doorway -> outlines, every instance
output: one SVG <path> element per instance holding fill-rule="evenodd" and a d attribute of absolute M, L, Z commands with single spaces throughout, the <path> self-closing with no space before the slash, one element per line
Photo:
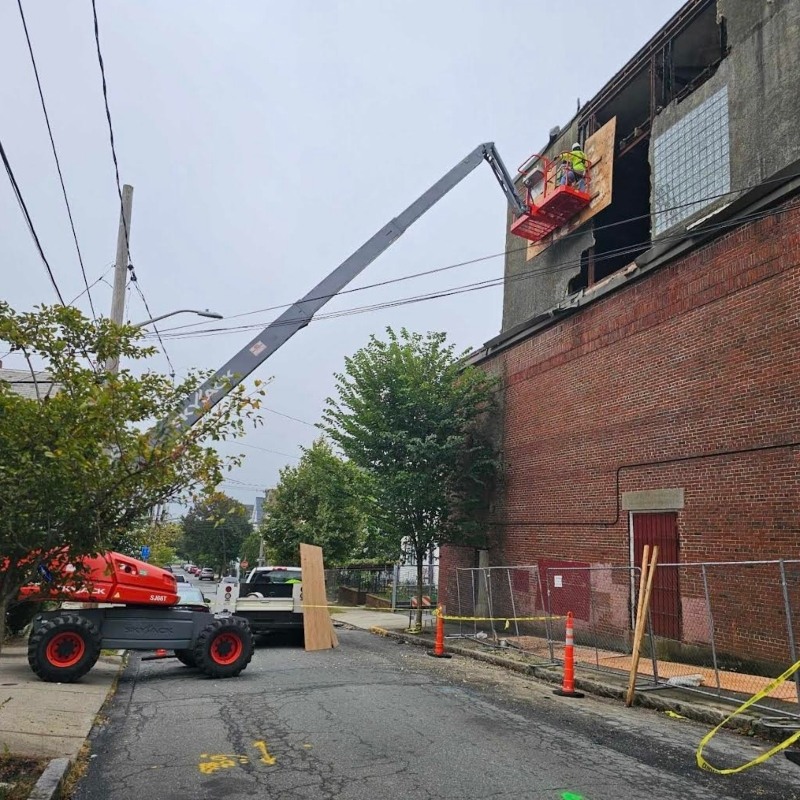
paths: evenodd
<path fill-rule="evenodd" d="M 659 547 L 658 564 L 678 564 L 679 558 L 677 512 L 643 513 L 632 513 L 633 564 L 637 567 L 641 566 L 644 546 L 649 544 L 651 551 L 655 544 Z M 651 624 L 655 636 L 677 640 L 681 639 L 680 599 L 678 573 L 678 567 L 663 567 L 659 566 L 654 577 L 651 599 Z"/>

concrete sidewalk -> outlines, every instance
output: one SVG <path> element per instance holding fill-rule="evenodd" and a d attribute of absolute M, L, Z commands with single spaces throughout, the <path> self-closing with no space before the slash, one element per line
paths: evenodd
<path fill-rule="evenodd" d="M 65 757 L 74 760 L 88 735 L 121 667 L 122 656 L 102 656 L 90 672 L 75 684 L 47 683 L 40 680 L 31 670 L 27 661 L 27 642 L 22 640 L 6 643 L 0 656 L 0 750 L 15 754 L 49 758 Z"/>
<path fill-rule="evenodd" d="M 359 629 L 368 630 L 376 627 L 391 631 L 404 631 L 409 628 L 409 616 L 407 610 L 405 613 L 371 608 L 340 608 L 331 611 L 331 618 L 336 622 L 340 622 Z"/>

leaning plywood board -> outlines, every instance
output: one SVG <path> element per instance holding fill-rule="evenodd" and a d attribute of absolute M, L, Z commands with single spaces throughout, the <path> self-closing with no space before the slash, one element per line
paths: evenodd
<path fill-rule="evenodd" d="M 592 197 L 591 203 L 568 223 L 540 242 L 529 242 L 526 252 L 526 259 L 529 260 L 537 255 L 555 241 L 575 230 L 600 211 L 607 207 L 612 201 L 612 193 L 615 141 L 616 116 L 585 140 L 585 151 L 591 165 L 591 175 L 590 190 Z"/>
<path fill-rule="evenodd" d="M 320 547 L 300 543 L 300 555 L 302 574 L 302 596 L 304 624 L 305 650 L 310 651 L 333 648 L 338 646 L 338 640 L 328 611 L 324 575 L 323 552 Z"/>

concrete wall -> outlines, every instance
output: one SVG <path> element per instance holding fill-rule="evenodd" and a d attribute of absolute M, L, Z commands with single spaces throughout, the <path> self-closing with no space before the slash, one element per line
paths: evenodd
<path fill-rule="evenodd" d="M 503 332 L 553 307 L 568 295 L 567 288 L 570 279 L 580 271 L 580 253 L 593 245 L 593 238 L 588 224 L 584 232 L 553 243 L 537 257 L 527 261 L 526 240 L 508 233 L 506 242 L 505 285 L 502 327 Z M 546 150 L 545 154 L 550 157 L 570 149 L 578 135 L 577 120 L 573 121 Z M 512 220 L 509 215 L 508 227 Z"/>
<path fill-rule="evenodd" d="M 800 18 L 800 0 L 718 0 L 718 15 L 726 19 L 731 52 L 721 63 L 714 76 L 681 102 L 669 104 L 654 120 L 651 142 L 651 165 L 654 140 L 717 92 L 727 85 L 729 102 L 731 190 L 741 189 L 757 185 L 800 157 Z M 712 203 L 672 228 L 672 232 L 711 212 L 715 208 L 733 200 L 733 196 Z"/>
<path fill-rule="evenodd" d="M 800 201 L 794 199 L 767 217 L 742 226 L 635 283 L 630 284 L 484 362 L 504 376 L 504 423 L 502 444 L 507 466 L 495 513 L 496 538 L 491 551 L 493 564 L 528 564 L 547 559 L 623 565 L 629 562 L 628 514 L 620 506 L 624 493 L 669 489 L 682 491 L 683 508 L 677 509 L 681 562 L 800 558 L 800 444 L 800 409 Z M 749 577 L 731 574 L 720 600 L 719 643 L 728 653 L 756 648 L 764 658 L 785 658 L 785 628 L 766 633 L 762 616 L 742 617 L 739 611 L 755 602 Z M 448 571 L 460 556 L 442 552 L 443 584 L 448 586 Z M 780 619 L 781 609 L 764 599 L 769 619 Z M 773 575 L 766 580 L 777 598 Z M 684 597 L 699 596 L 687 585 Z"/>

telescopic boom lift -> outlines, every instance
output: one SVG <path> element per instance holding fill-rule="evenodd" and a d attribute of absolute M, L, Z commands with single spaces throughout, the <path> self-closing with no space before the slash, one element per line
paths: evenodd
<path fill-rule="evenodd" d="M 166 420 L 160 424 L 187 430 L 301 329 L 308 325 L 318 311 L 356 277 L 393 243 L 418 219 L 485 160 L 492 169 L 516 217 L 530 214 L 531 208 L 518 193 L 511 177 L 493 143 L 484 143 L 477 147 L 396 217 L 383 227 L 302 298 L 292 305 L 258 334 L 193 393 L 186 400 L 178 416 Z"/>

